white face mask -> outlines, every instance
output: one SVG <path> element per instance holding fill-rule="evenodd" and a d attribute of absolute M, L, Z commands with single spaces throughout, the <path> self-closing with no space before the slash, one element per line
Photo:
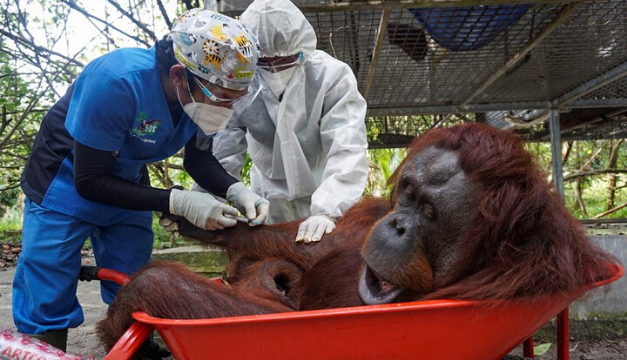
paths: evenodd
<path fill-rule="evenodd" d="M 297 67 L 293 67 L 277 72 L 273 72 L 260 68 L 259 73 L 265 82 L 275 95 L 278 99 L 282 95 L 285 90 Z"/>
<path fill-rule="evenodd" d="M 184 112 L 194 121 L 205 135 L 209 135 L 217 132 L 225 128 L 234 111 L 229 108 L 195 102 L 188 87 L 188 91 L 192 100 L 189 104 L 183 105 L 180 99 L 179 90 L 177 86 L 176 90 L 179 101 L 183 107 Z"/>

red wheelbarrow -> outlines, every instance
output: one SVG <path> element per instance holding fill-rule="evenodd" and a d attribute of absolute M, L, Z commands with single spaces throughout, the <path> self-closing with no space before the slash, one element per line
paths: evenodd
<path fill-rule="evenodd" d="M 155 318 L 141 312 L 134 313 L 135 322 L 124 334 L 106 356 L 105 360 L 129 360 L 155 329 L 159 332 L 166 345 L 177 360 L 196 360 L 210 358 L 235 360 L 242 359 L 322 359 L 326 360 L 367 359 L 499 360 L 522 342 L 524 355 L 533 359 L 533 333 L 558 313 L 558 360 L 569 359 L 568 305 L 588 290 L 607 284 L 621 277 L 625 271 L 619 266 L 613 265 L 613 275 L 585 288 L 540 299 L 505 301 L 474 301 L 438 300 L 274 314 L 211 319 L 183 320 Z M 10 331 L 0 332 L 0 359 L 12 359 L 29 354 L 40 354 L 38 359 L 86 360 L 94 357 L 69 355 L 48 346 L 41 341 L 17 336 Z M 122 285 L 130 280 L 125 274 L 103 268 L 83 267 L 80 280 L 110 280 Z"/>
<path fill-rule="evenodd" d="M 532 334 L 558 313 L 558 359 L 568 360 L 568 305 L 588 290 L 610 283 L 621 277 L 625 271 L 622 267 L 611 265 L 615 268 L 612 276 L 583 289 L 539 299 L 507 301 L 474 301 L 438 300 L 274 314 L 211 319 L 181 320 L 155 318 L 141 312 L 134 313 L 135 322 L 118 341 L 104 360 L 129 360 L 155 328 L 175 358 L 179 360 L 204 359 L 209 355 L 217 359 L 326 359 L 430 359 L 499 360 L 522 342 L 524 355 L 533 359 L 533 345 Z M 102 280 L 110 280 L 122 284 L 130 280 L 126 275 L 106 269 L 95 269 L 92 277 Z"/>

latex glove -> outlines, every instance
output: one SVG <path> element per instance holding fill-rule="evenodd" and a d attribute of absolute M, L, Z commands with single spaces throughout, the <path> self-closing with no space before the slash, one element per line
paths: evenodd
<path fill-rule="evenodd" d="M 222 203 L 209 194 L 205 193 L 188 191 L 184 190 L 172 189 L 169 201 L 169 209 L 171 214 L 181 216 L 185 218 L 196 226 L 208 230 L 219 230 L 229 227 L 235 226 L 237 222 L 235 218 L 238 214 L 237 209 Z"/>
<path fill-rule="evenodd" d="M 269 214 L 269 201 L 263 198 L 247 188 L 243 183 L 237 182 L 229 187 L 226 194 L 226 198 L 250 220 L 248 225 L 253 226 L 260 225 L 265 222 Z"/>
<path fill-rule="evenodd" d="M 297 236 L 295 240 L 297 242 L 302 242 L 307 243 L 320 241 L 323 235 L 331 233 L 335 228 L 335 220 L 325 215 L 315 215 L 308 218 L 299 225 Z"/>

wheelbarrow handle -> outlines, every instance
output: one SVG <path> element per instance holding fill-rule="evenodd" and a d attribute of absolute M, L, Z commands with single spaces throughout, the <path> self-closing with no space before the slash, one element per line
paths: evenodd
<path fill-rule="evenodd" d="M 126 360 L 131 359 L 143 343 L 147 340 L 154 329 L 152 325 L 139 322 L 134 322 L 121 337 L 110 351 L 104 358 L 103 360 Z"/>
<path fill-rule="evenodd" d="M 121 337 L 103 360 L 127 360 L 131 359 L 140 347 L 148 338 L 155 328 L 151 325 L 138 322 L 134 322 Z M 109 269 L 96 266 L 83 265 L 80 269 L 79 280 L 84 281 L 100 280 L 101 281 L 112 281 L 120 285 L 125 285 L 131 281 L 129 276 L 123 273 Z"/>
<path fill-rule="evenodd" d="M 120 285 L 127 284 L 130 280 L 129 276 L 123 273 L 109 269 L 96 266 L 83 265 L 85 266 L 81 266 L 81 270 L 79 276 L 79 280 L 83 281 L 100 280 L 108 281 L 112 281 Z"/>

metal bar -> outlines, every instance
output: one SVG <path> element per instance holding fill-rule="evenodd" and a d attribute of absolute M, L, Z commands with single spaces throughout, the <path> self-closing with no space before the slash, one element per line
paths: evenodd
<path fill-rule="evenodd" d="M 376 148 L 402 148 L 406 147 L 410 144 L 412 139 L 403 139 L 403 140 L 387 142 L 375 141 L 369 141 L 369 148 L 373 149 Z M 585 140 L 606 139 L 611 138 L 607 136 L 589 138 L 591 137 L 579 137 L 565 135 L 562 139 L 564 141 Z M 540 139 L 533 138 L 526 141 L 533 142 L 545 142 Z M 625 134 L 619 134 L 615 137 L 611 137 L 616 139 L 625 137 Z"/>
<path fill-rule="evenodd" d="M 421 8 L 434 8 L 455 7 L 485 5 L 505 5 L 528 4 L 530 0 L 434 0 L 430 1 L 396 0 L 389 0 L 373 2 L 347 1 L 302 0 L 294 0 L 293 2 L 302 12 L 321 12 L 344 11 L 356 10 L 357 11 L 368 11 L 390 9 Z M 205 9 L 216 11 L 231 16 L 238 15 L 246 9 L 251 1 L 249 0 L 205 0 Z M 554 4 L 576 2 L 581 0 L 542 0 L 540 1 L 534 1 L 534 4 Z"/>
<path fill-rule="evenodd" d="M 615 98 L 613 99 L 582 99 L 574 100 L 566 105 L 565 108 L 595 108 L 618 107 L 627 107 L 627 98 Z"/>
<path fill-rule="evenodd" d="M 575 134 L 573 135 L 567 134 L 562 137 L 562 141 L 585 141 L 596 140 L 619 139 L 623 139 L 627 138 L 627 131 L 614 131 L 606 135 L 605 133 L 599 134 L 600 133 L 590 135 L 580 134 Z"/>
<path fill-rule="evenodd" d="M 550 126 L 551 142 L 552 158 L 553 180 L 554 186 L 557 192 L 561 195 L 563 200 L 564 194 L 563 169 L 562 166 L 562 148 L 559 113 L 557 109 L 550 109 L 550 118 L 549 122 Z"/>
<path fill-rule="evenodd" d="M 600 75 L 582 84 L 558 97 L 553 101 L 553 107 L 561 107 L 569 102 L 591 93 L 615 81 L 627 76 L 627 61 Z"/>
<path fill-rule="evenodd" d="M 461 104 L 462 107 L 468 104 L 476 97 L 482 93 L 491 85 L 499 79 L 503 75 L 518 64 L 523 58 L 537 46 L 575 11 L 581 3 L 577 2 L 565 5 L 557 16 L 548 24 L 546 28 L 527 44 L 524 48 L 509 59 L 504 66 L 499 69 L 495 72 L 464 101 Z"/>
<path fill-rule="evenodd" d="M 377 35 L 375 41 L 375 45 L 366 83 L 364 90 L 364 98 L 367 100 L 374 77 L 379 56 L 382 46 L 383 40 L 391 12 L 391 8 L 385 8 L 382 13 Z"/>
<path fill-rule="evenodd" d="M 368 145 L 368 149 L 383 149 L 402 148 L 406 148 L 411 142 L 412 141 L 409 141 L 405 142 L 397 142 L 389 143 L 373 142 L 369 142 Z"/>
<path fill-rule="evenodd" d="M 498 103 L 472 104 L 462 107 L 451 105 L 431 105 L 408 107 L 381 107 L 368 109 L 368 116 L 389 116 L 396 115 L 400 116 L 407 115 L 436 114 L 481 112 L 496 111 L 516 110 L 539 109 L 545 109 L 549 107 L 550 102 L 512 102 Z"/>
<path fill-rule="evenodd" d="M 621 109 L 596 117 L 592 119 L 576 125 L 561 130 L 561 134 L 567 134 L 573 131 L 592 124 L 602 121 L 610 119 L 613 117 L 621 114 L 627 112 L 627 109 Z M 551 135 L 547 135 L 540 138 L 541 141 L 545 141 L 549 139 Z"/>
<path fill-rule="evenodd" d="M 523 343 L 523 356 L 527 358 L 534 359 L 535 359 L 534 350 L 534 341 L 533 336 L 528 337 Z"/>
<path fill-rule="evenodd" d="M 551 106 L 550 101 L 535 101 L 533 102 L 510 102 L 496 103 L 470 104 L 463 107 L 452 105 L 432 105 L 408 107 L 372 107 L 368 109 L 368 116 L 400 116 L 430 114 L 463 113 L 515 110 L 524 110 L 545 109 Z M 584 108 L 627 108 L 627 98 L 619 98 L 617 99 L 604 99 L 576 100 L 568 104 L 565 108 L 573 109 Z"/>
<path fill-rule="evenodd" d="M 620 109 L 601 116 L 599 116 L 593 119 L 562 130 L 561 134 L 564 134 L 595 123 L 612 118 L 613 117 L 621 114 L 627 112 L 627 109 Z"/>
<path fill-rule="evenodd" d="M 569 360 L 569 320 L 568 316 L 569 310 L 567 306 L 562 312 L 558 314 L 557 319 L 557 356 L 558 360 Z"/>
<path fill-rule="evenodd" d="M 585 219 L 579 220 L 582 224 L 587 225 L 608 224 L 627 224 L 627 219 L 623 218 L 612 218 L 610 219 Z"/>

